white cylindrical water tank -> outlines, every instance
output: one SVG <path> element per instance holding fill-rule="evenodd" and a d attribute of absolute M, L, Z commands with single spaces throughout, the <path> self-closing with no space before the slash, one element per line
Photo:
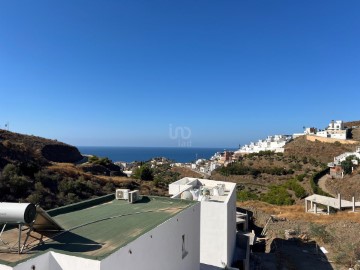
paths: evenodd
<path fill-rule="evenodd" d="M 34 204 L 30 203 L 7 203 L 1 202 L 0 205 L 0 223 L 19 223 L 28 224 L 32 222 L 35 218 L 36 214 L 36 207 Z"/>
<path fill-rule="evenodd" d="M 197 189 L 193 189 L 195 190 L 190 190 L 191 194 L 193 195 L 193 199 L 196 200 L 198 199 L 199 194 L 199 190 Z"/>

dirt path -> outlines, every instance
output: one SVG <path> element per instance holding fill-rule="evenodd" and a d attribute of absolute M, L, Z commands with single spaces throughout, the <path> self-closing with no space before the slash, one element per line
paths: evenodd
<path fill-rule="evenodd" d="M 335 197 L 336 197 L 336 195 L 329 191 L 326 187 L 326 182 L 328 178 L 327 174 L 326 176 L 325 174 L 323 177 L 319 179 L 318 184 L 319 187 L 325 192 Z"/>

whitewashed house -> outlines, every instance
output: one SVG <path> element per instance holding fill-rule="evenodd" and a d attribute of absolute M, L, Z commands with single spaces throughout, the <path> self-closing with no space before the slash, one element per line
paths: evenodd
<path fill-rule="evenodd" d="M 235 252 L 236 246 L 236 190 L 236 185 L 235 183 L 185 177 L 169 185 L 169 193 L 174 198 L 181 198 L 187 200 L 201 201 L 200 256 L 201 270 L 222 269 L 232 269 L 233 263 L 237 260 Z M 244 252 L 243 264 L 242 269 L 248 269 L 249 256 L 248 252 Z M 245 250 L 249 245 L 245 244 Z"/>
<path fill-rule="evenodd" d="M 272 136 L 268 136 L 265 140 L 260 140 L 257 142 L 252 142 L 248 145 L 246 145 L 242 146 L 239 150 L 235 151 L 235 155 L 247 154 L 252 153 L 257 153 L 261 151 L 269 151 L 280 152 L 284 152 L 285 148 L 284 148 L 287 143 L 292 139 L 292 136 L 286 135 L 276 135 Z"/>

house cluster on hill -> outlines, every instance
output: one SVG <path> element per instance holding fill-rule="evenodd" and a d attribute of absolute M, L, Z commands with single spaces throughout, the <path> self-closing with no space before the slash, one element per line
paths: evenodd
<path fill-rule="evenodd" d="M 323 129 L 319 129 L 314 127 L 309 127 L 305 128 L 303 133 L 297 133 L 292 136 L 297 137 L 305 135 L 311 135 L 320 137 L 344 140 L 348 139 L 348 129 L 344 126 L 344 122 L 341 120 L 332 120 L 327 127 L 327 128 Z"/>
<path fill-rule="evenodd" d="M 261 151 L 263 151 L 284 152 L 285 148 L 283 147 L 292 139 L 292 135 L 276 135 L 272 136 L 268 136 L 265 140 L 260 140 L 257 142 L 251 142 L 250 144 L 242 146 L 239 150 L 235 151 L 235 154 L 239 155 L 253 153 L 257 153 Z"/>
<path fill-rule="evenodd" d="M 346 162 L 344 165 L 344 162 L 348 161 L 349 166 L 348 171 L 351 172 L 355 169 L 353 168 L 359 165 L 360 155 L 360 147 L 357 147 L 355 151 L 353 152 L 346 152 L 336 157 L 334 157 L 334 161 L 327 164 L 330 169 L 330 177 L 335 178 L 343 178 L 345 173 L 346 173 L 346 168 L 343 168 L 346 166 Z"/>

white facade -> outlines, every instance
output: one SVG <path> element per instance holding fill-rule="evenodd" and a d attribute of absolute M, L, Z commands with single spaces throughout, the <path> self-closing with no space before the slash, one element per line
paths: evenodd
<path fill-rule="evenodd" d="M 108 270 L 117 269 L 127 269 L 131 270 L 138 269 L 151 269 L 155 270 L 162 269 L 166 270 L 169 269 L 179 270 L 190 269 L 199 270 L 200 246 L 200 214 L 200 206 L 197 204 L 173 217 L 160 226 L 143 235 L 139 238 L 102 260 L 100 269 Z M 184 248 L 183 245 L 183 235 L 184 237 Z"/>
<path fill-rule="evenodd" d="M 341 120 L 335 120 L 337 121 L 332 120 L 329 124 L 327 130 L 344 130 L 344 122 Z"/>
<path fill-rule="evenodd" d="M 218 267 L 219 268 L 230 267 L 234 259 L 234 253 L 236 241 L 236 185 L 235 183 L 193 178 L 184 178 L 169 185 L 169 194 L 176 198 L 180 198 L 184 191 L 188 192 L 191 191 L 194 195 L 200 188 L 209 190 L 210 196 L 202 196 L 200 193 L 198 198 L 192 198 L 201 201 L 201 220 L 200 251 L 200 261 L 204 270 L 208 266 Z M 216 190 L 218 186 L 223 184 L 225 192 L 220 196 L 221 192 Z"/>
<path fill-rule="evenodd" d="M 327 128 L 324 130 L 318 130 L 315 128 L 306 128 L 304 132 L 304 135 L 313 135 L 326 138 L 331 138 L 335 139 L 346 140 L 347 138 L 347 130 L 344 125 L 344 122 L 341 120 L 335 120 L 337 121 L 332 120 L 329 124 Z"/>
<path fill-rule="evenodd" d="M 341 162 L 345 161 L 347 157 L 351 156 L 355 156 L 353 157 L 360 159 L 360 147 L 357 147 L 356 151 L 354 152 L 346 152 L 336 157 L 334 157 L 334 161 L 330 163 L 328 163 L 328 167 L 333 167 L 341 164 Z M 357 160 L 353 160 L 353 164 L 356 165 L 357 165 L 358 161 Z"/>
<path fill-rule="evenodd" d="M 245 145 L 235 152 L 235 154 L 242 154 L 257 153 L 261 151 L 269 151 L 280 152 L 284 152 L 284 147 L 292 138 L 292 136 L 282 135 L 275 135 L 273 136 L 269 136 L 265 139 L 264 140 L 260 140 L 257 142 L 252 142 L 248 145 Z"/>

